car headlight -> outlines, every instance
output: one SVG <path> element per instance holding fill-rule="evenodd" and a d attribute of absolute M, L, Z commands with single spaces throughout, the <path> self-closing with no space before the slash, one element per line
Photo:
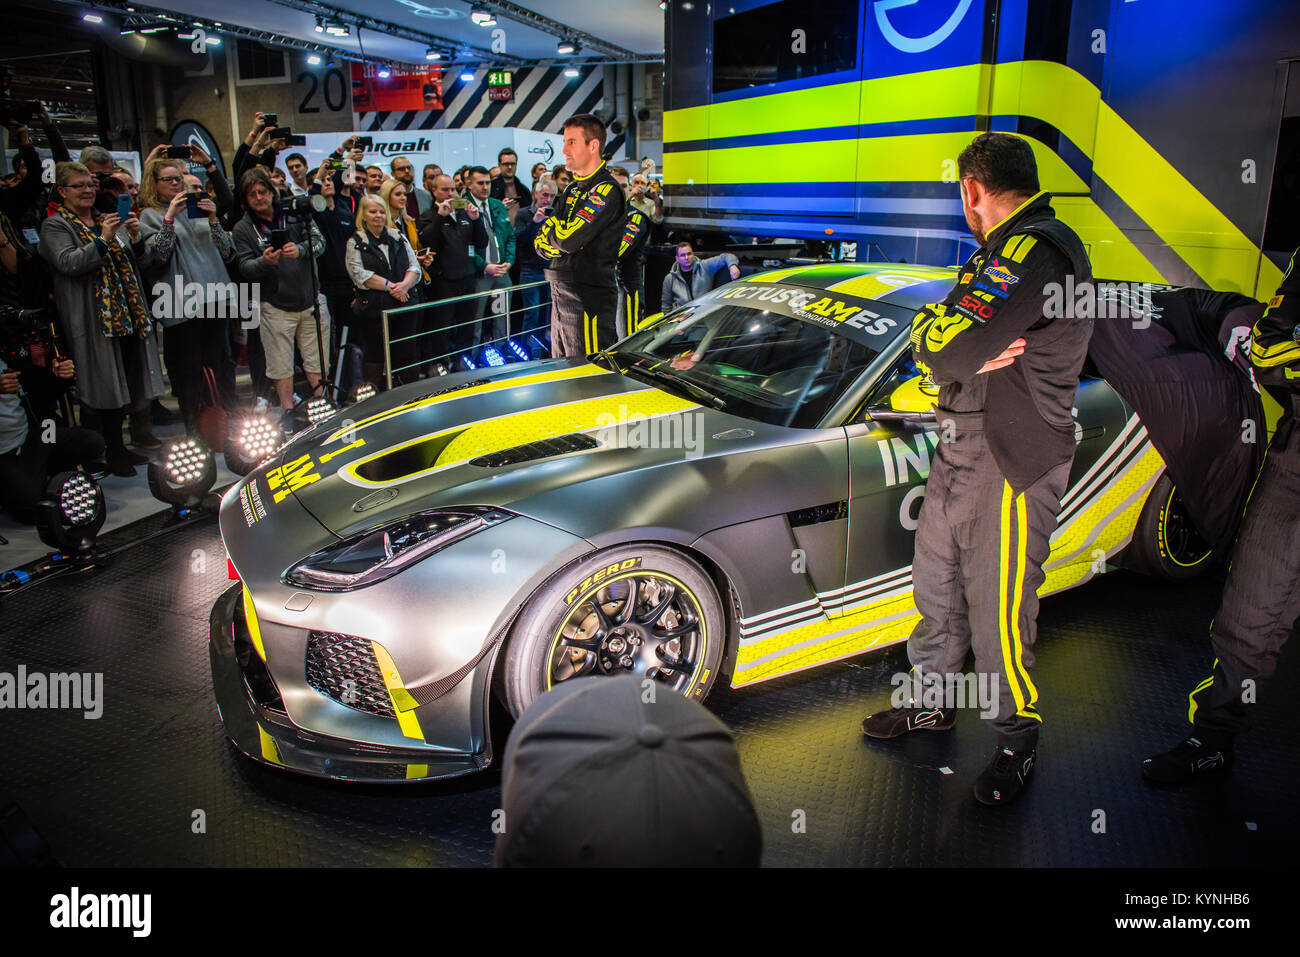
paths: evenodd
<path fill-rule="evenodd" d="M 289 569 L 285 576 L 286 583 L 301 587 L 327 591 L 340 591 L 363 587 L 382 581 L 436 552 L 489 527 L 516 517 L 511 513 L 485 506 L 469 506 L 432 510 L 416 513 L 397 521 L 353 535 L 318 551 Z"/>

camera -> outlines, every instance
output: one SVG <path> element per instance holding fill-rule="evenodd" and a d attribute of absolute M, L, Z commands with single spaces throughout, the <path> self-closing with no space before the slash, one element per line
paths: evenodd
<path fill-rule="evenodd" d="M 21 373 L 34 366 L 43 366 L 47 364 L 52 345 L 49 327 L 49 316 L 45 309 L 26 309 L 3 305 L 0 309 L 0 355 L 10 370 Z"/>
<path fill-rule="evenodd" d="M 7 125 L 12 122 L 30 127 L 33 117 L 39 113 L 41 105 L 38 101 L 19 101 L 7 96 L 0 99 L 0 125 Z"/>
<path fill-rule="evenodd" d="M 264 113 L 262 117 L 262 123 L 264 128 L 269 127 L 273 127 L 278 125 L 278 113 Z"/>
<path fill-rule="evenodd" d="M 294 195 L 289 197 L 276 199 L 274 205 L 277 212 L 288 217 L 306 217 L 311 215 L 313 211 L 319 212 L 326 208 L 325 198 L 318 194 Z"/>
<path fill-rule="evenodd" d="M 166 157 L 172 159 L 188 159 L 192 156 L 190 148 L 187 144 L 186 146 L 169 146 L 166 151 Z"/>

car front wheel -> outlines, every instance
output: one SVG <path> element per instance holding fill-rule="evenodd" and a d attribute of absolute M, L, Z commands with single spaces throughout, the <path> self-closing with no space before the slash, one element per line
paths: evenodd
<path fill-rule="evenodd" d="M 716 680 L 725 644 L 725 618 L 718 592 L 708 574 L 691 558 L 663 546 L 629 545 L 602 550 L 565 569 L 538 590 L 523 609 L 505 650 L 504 687 L 507 706 L 516 718 L 536 698 L 563 681 L 585 676 L 638 675 L 660 689 L 697 699 L 703 699 Z"/>

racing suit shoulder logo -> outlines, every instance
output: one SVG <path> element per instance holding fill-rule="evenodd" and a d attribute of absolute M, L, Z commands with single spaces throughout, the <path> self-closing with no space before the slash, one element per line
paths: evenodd
<path fill-rule="evenodd" d="M 998 264 L 989 266 L 985 269 L 983 275 L 990 280 L 997 283 L 1005 285 L 1014 285 L 1019 282 L 1019 278 L 1006 267 Z"/>

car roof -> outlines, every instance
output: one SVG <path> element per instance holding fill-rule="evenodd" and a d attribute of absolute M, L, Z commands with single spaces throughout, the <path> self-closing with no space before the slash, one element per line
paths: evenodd
<path fill-rule="evenodd" d="M 914 310 L 930 303 L 942 301 L 957 278 L 958 267 L 940 267 L 901 263 L 857 263 L 843 262 L 800 265 L 773 270 L 748 276 L 742 281 L 756 283 L 776 283 L 832 293 L 838 297 L 871 300 Z"/>

